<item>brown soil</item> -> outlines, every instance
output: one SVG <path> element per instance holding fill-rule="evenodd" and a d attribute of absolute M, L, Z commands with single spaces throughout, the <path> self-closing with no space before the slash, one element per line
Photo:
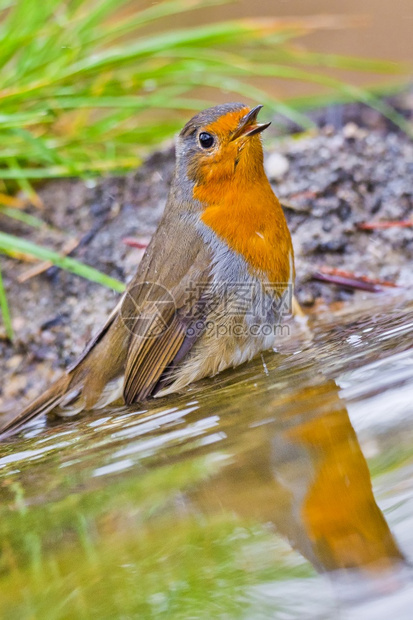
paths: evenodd
<path fill-rule="evenodd" d="M 401 227 L 370 231 L 359 230 L 358 225 L 364 221 L 403 220 L 413 217 L 413 144 L 409 138 L 391 126 L 378 115 L 361 106 L 348 106 L 336 109 L 335 116 L 317 112 L 316 117 L 322 128 L 310 135 L 294 135 L 277 142 L 266 153 L 267 172 L 278 196 L 289 205 L 285 209 L 295 247 L 297 278 L 297 295 L 303 306 L 311 306 L 315 301 L 327 303 L 351 299 L 353 295 L 369 297 L 376 306 L 390 288 L 380 293 L 356 292 L 313 280 L 312 275 L 323 266 L 334 267 L 374 278 L 385 279 L 406 287 L 413 286 L 413 227 Z M 144 252 L 124 244 L 125 237 L 138 237 L 147 240 L 155 230 L 163 210 L 174 165 L 174 150 L 170 147 L 153 154 L 137 172 L 128 176 L 87 181 L 64 180 L 47 183 L 39 192 L 45 206 L 44 218 L 50 227 L 40 230 L 29 228 L 0 216 L 0 229 L 25 236 L 31 240 L 60 250 L 69 237 L 81 240 L 73 256 L 127 283 Z M 84 345 L 115 304 L 118 295 L 109 290 L 54 268 L 21 284 L 17 280 L 31 265 L 2 257 L 2 269 L 11 309 L 16 338 L 13 344 L 7 341 L 0 328 L 0 411 L 20 406 L 22 396 L 32 398 L 81 352 Z M 325 120 L 339 123 L 336 128 Z"/>

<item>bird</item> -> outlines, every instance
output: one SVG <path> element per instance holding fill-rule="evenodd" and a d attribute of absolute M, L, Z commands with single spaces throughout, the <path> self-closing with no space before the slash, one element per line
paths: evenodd
<path fill-rule="evenodd" d="M 142 403 L 151 398 L 178 392 L 202 378 L 213 376 L 226 369 L 237 366 L 274 347 L 276 330 L 287 299 L 291 299 L 295 275 L 293 246 L 285 215 L 265 173 L 261 134 L 271 123 L 258 123 L 257 117 L 263 105 L 252 107 L 242 103 L 225 103 L 203 110 L 186 123 L 176 140 L 176 165 L 163 216 L 130 283 L 104 325 L 90 341 L 79 358 L 56 382 L 0 429 L 2 436 L 14 433 L 30 420 L 51 412 L 67 417 L 115 403 L 130 406 Z"/>

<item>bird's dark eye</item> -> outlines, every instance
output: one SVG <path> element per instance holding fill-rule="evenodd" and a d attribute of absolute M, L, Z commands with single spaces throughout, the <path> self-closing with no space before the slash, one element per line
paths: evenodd
<path fill-rule="evenodd" d="M 214 142 L 214 137 L 210 134 L 206 132 L 201 132 L 199 135 L 199 141 L 202 148 L 209 148 L 213 146 Z"/>

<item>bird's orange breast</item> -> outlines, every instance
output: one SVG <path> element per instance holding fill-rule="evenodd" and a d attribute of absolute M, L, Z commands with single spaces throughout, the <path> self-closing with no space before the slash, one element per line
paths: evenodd
<path fill-rule="evenodd" d="M 253 271 L 257 271 L 270 282 L 287 283 L 293 278 L 293 252 L 291 239 L 283 211 L 278 200 L 272 190 L 267 178 L 263 174 L 263 178 L 258 178 L 255 183 L 234 182 L 220 183 L 219 187 L 211 188 L 210 184 L 195 186 L 194 197 L 206 206 L 201 216 L 201 221 L 214 231 L 217 236 L 226 242 L 231 249 L 243 256 Z"/>

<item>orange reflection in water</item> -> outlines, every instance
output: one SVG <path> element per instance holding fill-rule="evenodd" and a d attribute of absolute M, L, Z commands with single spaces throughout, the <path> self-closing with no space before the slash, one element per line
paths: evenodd
<path fill-rule="evenodd" d="M 338 389 L 333 381 L 302 390 L 294 404 L 294 410 L 283 417 L 283 427 L 264 421 L 247 431 L 249 446 L 234 455 L 232 463 L 221 471 L 219 475 L 196 491 L 193 498 L 203 511 L 230 510 L 245 518 L 251 518 L 273 523 L 280 534 L 286 537 L 292 546 L 311 562 L 319 572 L 346 569 L 366 569 L 366 573 L 378 573 L 400 564 L 403 558 L 383 515 L 374 498 L 369 471 L 346 409 L 338 394 Z M 309 409 L 316 399 L 318 415 L 314 416 Z"/>

